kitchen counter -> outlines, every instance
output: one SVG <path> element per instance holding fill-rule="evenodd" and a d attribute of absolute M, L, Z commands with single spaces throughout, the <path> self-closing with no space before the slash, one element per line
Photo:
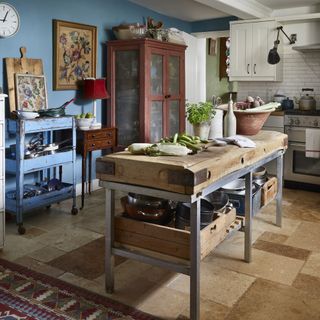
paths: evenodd
<path fill-rule="evenodd" d="M 200 235 L 200 205 L 201 197 L 209 194 L 226 184 L 245 175 L 246 190 L 245 199 L 245 227 L 244 258 L 246 262 L 250 262 L 252 258 L 251 252 L 252 236 L 252 203 L 253 199 L 252 186 L 252 173 L 256 168 L 276 159 L 277 167 L 278 191 L 276 197 L 276 223 L 280 228 L 282 214 L 281 210 L 283 165 L 283 155 L 287 147 L 287 134 L 271 131 L 260 131 L 257 135 L 249 137 L 256 142 L 256 148 L 242 148 L 232 145 L 220 147 L 211 147 L 207 150 L 198 154 L 181 157 L 166 156 L 155 157 L 132 155 L 127 152 L 121 152 L 105 156 L 97 159 L 97 176 L 100 180 L 100 185 L 105 188 L 105 214 L 106 218 L 105 243 L 105 284 L 107 292 L 112 293 L 114 289 L 114 276 L 113 271 L 114 255 L 132 259 L 188 275 L 190 276 L 190 320 L 200 320 L 200 263 L 202 242 Z M 136 246 L 120 247 L 115 242 L 114 218 L 115 212 L 115 190 L 125 192 L 130 192 L 182 202 L 190 203 L 190 258 L 187 262 L 177 259 L 171 260 L 164 256 L 148 251 L 140 251 Z M 128 239 L 135 236 L 134 243 L 145 241 L 142 234 L 124 234 Z M 147 223 L 139 225 L 139 232 L 151 232 Z M 163 226 L 170 234 L 174 238 L 174 228 Z M 169 237 L 165 245 L 172 247 Z M 157 238 L 157 233 L 153 232 L 153 236 Z"/>

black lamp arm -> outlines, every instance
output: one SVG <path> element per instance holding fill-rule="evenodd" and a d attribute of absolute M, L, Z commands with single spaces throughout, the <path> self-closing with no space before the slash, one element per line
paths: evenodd
<path fill-rule="evenodd" d="M 277 28 L 278 31 L 277 42 L 279 41 L 278 39 L 279 35 L 279 31 L 280 31 L 285 35 L 288 40 L 289 40 L 290 44 L 294 44 L 296 42 L 289 38 L 289 36 L 284 32 L 283 27 L 284 26 L 280 26 L 278 27 Z"/>

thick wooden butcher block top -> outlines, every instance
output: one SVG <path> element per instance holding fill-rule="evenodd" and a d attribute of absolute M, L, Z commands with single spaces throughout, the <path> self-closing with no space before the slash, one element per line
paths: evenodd
<path fill-rule="evenodd" d="M 287 148 L 287 135 L 282 133 L 271 131 L 260 131 L 257 135 L 249 137 L 256 143 L 256 148 L 240 148 L 234 145 L 220 146 L 210 147 L 206 150 L 197 154 L 180 157 L 176 156 L 165 156 L 153 157 L 141 155 L 133 155 L 126 151 L 112 154 L 98 158 L 96 164 L 97 178 L 103 180 L 150 187 L 185 194 L 193 194 L 198 192 L 220 178 L 230 173 L 250 165 L 279 150 L 283 150 Z"/>

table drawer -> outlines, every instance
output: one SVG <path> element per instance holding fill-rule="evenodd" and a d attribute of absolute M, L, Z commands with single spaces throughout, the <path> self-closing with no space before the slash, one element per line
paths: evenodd
<path fill-rule="evenodd" d="M 115 243 L 117 246 L 128 247 L 135 250 L 147 250 L 149 254 L 151 251 L 175 258 L 189 260 L 190 256 L 190 232 L 185 230 L 176 229 L 172 227 L 165 226 L 148 223 L 127 218 L 120 216 L 115 216 Z M 234 208 L 226 214 L 221 214 L 212 223 L 201 230 L 201 259 L 208 255 L 228 234 L 232 230 L 238 230 L 242 223 L 242 218 L 236 219 L 236 213 Z"/>
<path fill-rule="evenodd" d="M 104 138 L 112 140 L 113 139 L 115 134 L 114 131 L 115 130 L 105 130 L 103 131 L 95 132 L 91 132 L 87 133 L 87 139 L 89 140 L 104 139 Z"/>
<path fill-rule="evenodd" d="M 112 147 L 114 144 L 112 139 L 110 140 L 111 139 L 106 140 L 108 139 L 104 140 L 96 140 L 88 141 L 86 145 L 86 147 L 87 151 L 91 151 L 104 149 L 105 148 Z"/>

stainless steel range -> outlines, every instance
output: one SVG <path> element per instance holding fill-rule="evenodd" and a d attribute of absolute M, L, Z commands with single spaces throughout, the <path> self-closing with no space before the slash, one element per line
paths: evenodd
<path fill-rule="evenodd" d="M 288 149 L 285 155 L 284 173 L 285 185 L 289 186 L 295 186 L 295 184 L 302 188 L 308 185 L 315 185 L 318 190 L 320 187 L 320 159 L 306 157 L 305 151 L 306 137 L 306 128 L 320 128 L 320 110 L 311 111 L 291 110 L 287 110 L 284 118 L 285 132 L 288 136 Z"/>

